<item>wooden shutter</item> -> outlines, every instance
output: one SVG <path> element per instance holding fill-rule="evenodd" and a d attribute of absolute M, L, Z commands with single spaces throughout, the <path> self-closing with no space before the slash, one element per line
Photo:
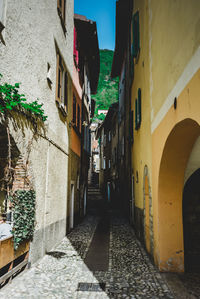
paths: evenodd
<path fill-rule="evenodd" d="M 63 1 L 62 6 L 62 16 L 64 24 L 65 24 L 65 16 L 66 4 L 66 0 L 61 0 Z"/>
<path fill-rule="evenodd" d="M 65 109 L 67 112 L 68 106 L 68 76 L 67 72 L 65 72 L 64 83 L 64 103 Z"/>
<path fill-rule="evenodd" d="M 80 131 L 80 107 L 78 104 L 78 111 L 77 122 L 77 126 L 79 133 Z"/>
<path fill-rule="evenodd" d="M 73 97 L 73 122 L 76 126 L 76 98 L 74 94 Z"/>
<path fill-rule="evenodd" d="M 62 88 L 61 90 L 62 84 L 62 72 L 61 61 L 62 59 L 58 51 L 57 54 L 57 73 L 56 88 L 56 100 L 59 102 L 61 102 L 61 98 Z"/>

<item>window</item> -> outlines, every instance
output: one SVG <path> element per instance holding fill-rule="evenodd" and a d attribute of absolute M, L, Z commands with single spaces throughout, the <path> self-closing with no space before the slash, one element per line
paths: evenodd
<path fill-rule="evenodd" d="M 103 157 L 103 168 L 105 171 L 106 167 L 106 157 Z"/>
<path fill-rule="evenodd" d="M 139 22 L 139 11 L 138 11 L 133 15 L 132 24 L 132 44 L 131 48 L 132 56 L 135 58 L 137 58 L 139 54 L 140 48 L 140 39 Z"/>
<path fill-rule="evenodd" d="M 57 77 L 56 96 L 56 101 L 60 104 L 60 108 L 64 109 L 62 110 L 66 112 L 67 112 L 68 100 L 68 74 L 64 64 L 64 62 L 59 52 L 57 50 Z"/>
<path fill-rule="evenodd" d="M 103 145 L 106 146 L 106 134 L 104 134 Z"/>
<path fill-rule="evenodd" d="M 139 87 L 138 92 L 138 99 L 135 100 L 135 130 L 138 130 L 140 128 L 141 122 L 141 90 Z"/>
<path fill-rule="evenodd" d="M 133 110 L 131 110 L 129 116 L 129 139 L 130 143 L 133 143 L 134 136 L 133 135 L 134 126 L 133 119 Z"/>
<path fill-rule="evenodd" d="M 110 143 L 111 139 L 111 131 L 109 131 L 108 136 L 108 140 Z"/>
<path fill-rule="evenodd" d="M 78 104 L 78 109 L 77 122 L 77 126 L 79 133 L 80 131 L 80 107 Z"/>
<path fill-rule="evenodd" d="M 76 125 L 76 97 L 73 93 L 73 121 L 75 127 Z"/>
<path fill-rule="evenodd" d="M 66 33 L 65 20 L 65 14 L 66 4 L 66 0 L 57 0 L 57 8 L 58 14 L 60 18 L 61 23 L 64 33 Z"/>
<path fill-rule="evenodd" d="M 4 0 L 0 0 L 0 40 L 5 46 L 5 42 L 3 36 L 3 34 L 2 33 L 5 27 L 6 10 L 6 1 Z"/>

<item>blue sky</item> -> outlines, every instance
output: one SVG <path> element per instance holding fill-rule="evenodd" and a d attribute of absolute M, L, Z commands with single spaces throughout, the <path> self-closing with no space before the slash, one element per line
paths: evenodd
<path fill-rule="evenodd" d="M 115 42 L 115 6 L 116 0 L 74 0 L 74 12 L 78 14 L 85 15 L 87 18 L 97 22 L 97 27 L 99 44 L 99 48 L 102 49 L 107 49 L 114 50 Z"/>

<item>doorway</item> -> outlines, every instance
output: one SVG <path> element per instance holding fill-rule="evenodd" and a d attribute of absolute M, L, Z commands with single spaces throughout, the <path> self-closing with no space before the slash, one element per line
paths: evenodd
<path fill-rule="evenodd" d="M 70 215 L 69 224 L 69 228 L 72 229 L 74 228 L 74 184 L 71 184 L 71 193 L 70 208 Z"/>
<path fill-rule="evenodd" d="M 84 191 L 84 217 L 86 215 L 87 207 L 87 189 L 85 186 Z"/>
<path fill-rule="evenodd" d="M 185 272 L 200 272 L 200 169 L 198 169 L 190 176 L 186 183 L 184 187 L 183 194 L 183 219 L 184 241 L 184 256 Z"/>

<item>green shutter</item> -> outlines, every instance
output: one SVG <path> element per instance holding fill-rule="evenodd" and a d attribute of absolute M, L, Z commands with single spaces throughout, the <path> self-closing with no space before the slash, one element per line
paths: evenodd
<path fill-rule="evenodd" d="M 136 25 L 136 29 L 137 43 L 137 52 L 139 52 L 140 46 L 140 36 L 139 21 L 139 10 L 136 14 L 135 19 Z"/>
<path fill-rule="evenodd" d="M 133 57 L 137 57 L 140 47 L 140 38 L 139 21 L 139 11 L 137 11 L 133 16 L 132 26 L 133 26 L 132 30 L 133 38 L 132 51 Z"/>
<path fill-rule="evenodd" d="M 131 110 L 129 114 L 129 135 L 130 133 L 129 139 L 132 144 L 133 141 L 133 133 L 134 129 L 133 116 L 133 110 Z"/>
<path fill-rule="evenodd" d="M 138 92 L 138 99 L 135 100 L 135 130 L 138 130 L 140 128 L 141 122 L 141 90 L 139 87 Z"/>
<path fill-rule="evenodd" d="M 137 115 L 138 113 L 137 118 L 137 126 L 139 129 L 141 122 L 141 90 L 139 87 L 138 92 L 138 102 Z"/>
<path fill-rule="evenodd" d="M 138 107 L 136 106 L 138 106 L 137 102 L 137 98 L 135 101 L 135 130 L 137 130 L 137 111 Z"/>

